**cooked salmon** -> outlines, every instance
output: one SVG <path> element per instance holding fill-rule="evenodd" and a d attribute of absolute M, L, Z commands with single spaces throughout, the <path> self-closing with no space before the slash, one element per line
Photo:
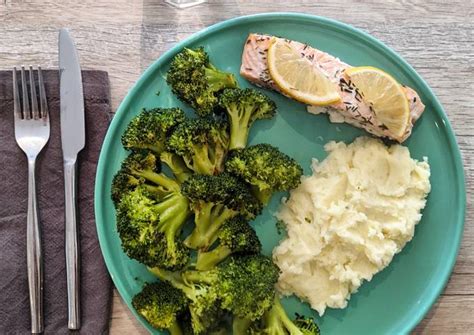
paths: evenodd
<path fill-rule="evenodd" d="M 417 93 L 411 88 L 403 86 L 406 96 L 409 101 L 411 121 L 404 134 L 400 137 L 391 134 L 386 126 L 378 120 L 371 106 L 365 102 L 361 93 L 345 74 L 344 70 L 352 67 L 336 57 L 302 43 L 285 39 L 296 50 L 300 52 L 302 57 L 306 58 L 312 62 L 314 66 L 319 68 L 337 87 L 342 101 L 324 107 L 308 106 L 307 111 L 314 114 L 327 113 L 331 122 L 345 122 L 363 129 L 376 136 L 390 138 L 403 143 L 410 135 L 414 124 L 423 112 L 425 107 Z M 258 86 L 281 92 L 270 76 L 267 63 L 267 53 L 273 36 L 258 34 L 250 34 L 244 46 L 240 72 L 243 77 Z"/>

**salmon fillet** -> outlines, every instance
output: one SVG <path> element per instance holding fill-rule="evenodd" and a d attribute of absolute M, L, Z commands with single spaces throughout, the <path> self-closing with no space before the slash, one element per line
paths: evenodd
<path fill-rule="evenodd" d="M 314 114 L 327 113 L 331 122 L 340 123 L 344 122 L 363 129 L 376 136 L 390 138 L 401 143 L 409 137 L 414 124 L 423 112 L 425 107 L 417 93 L 411 88 L 403 86 L 406 96 L 409 101 L 411 122 L 402 136 L 398 137 L 391 133 L 385 125 L 378 120 L 371 106 L 365 102 L 360 92 L 345 74 L 344 70 L 352 67 L 337 58 L 329 54 L 302 43 L 285 39 L 294 48 L 321 70 L 337 87 L 341 98 L 340 102 L 325 107 L 313 106 L 308 106 L 307 111 Z M 270 76 L 267 63 L 267 53 L 273 36 L 258 34 L 250 34 L 244 46 L 240 74 L 249 81 L 258 86 L 281 92 Z"/>

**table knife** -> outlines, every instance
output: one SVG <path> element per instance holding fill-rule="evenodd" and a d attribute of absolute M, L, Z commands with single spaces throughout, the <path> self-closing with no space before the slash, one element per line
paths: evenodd
<path fill-rule="evenodd" d="M 84 148 L 85 140 L 84 99 L 81 72 L 78 56 L 74 43 L 66 29 L 61 29 L 59 35 L 59 57 L 60 79 L 60 113 L 61 135 L 63 158 L 65 193 L 65 246 L 68 301 L 68 329 L 80 329 L 80 259 L 79 248 L 76 206 L 77 183 L 76 178 L 78 153 Z"/>

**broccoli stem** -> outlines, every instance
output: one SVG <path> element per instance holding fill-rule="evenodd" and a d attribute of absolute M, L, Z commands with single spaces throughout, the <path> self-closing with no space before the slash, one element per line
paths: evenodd
<path fill-rule="evenodd" d="M 266 189 L 262 190 L 260 189 L 256 186 L 252 185 L 252 192 L 259 201 L 264 205 L 268 204 L 268 203 L 270 200 L 273 193 L 271 189 Z"/>
<path fill-rule="evenodd" d="M 227 144 L 221 143 L 223 145 L 220 147 L 216 146 L 215 148 L 210 148 L 209 153 L 210 160 L 213 162 L 214 168 L 214 174 L 218 174 L 222 172 L 224 169 L 224 164 L 225 158 L 227 154 Z"/>
<path fill-rule="evenodd" d="M 180 273 L 163 269 L 158 267 L 148 267 L 148 270 L 154 275 L 161 280 L 164 281 L 170 282 L 172 285 L 176 287 L 175 283 L 176 284 L 180 284 L 184 285 Z"/>
<path fill-rule="evenodd" d="M 154 205 L 160 214 L 160 230 L 165 231 L 175 229 L 175 225 L 180 224 L 184 224 L 183 215 L 186 217 L 188 206 L 188 201 L 185 197 L 178 193 L 171 193 L 160 202 Z"/>
<path fill-rule="evenodd" d="M 148 267 L 148 270 L 154 275 L 160 279 L 160 280 L 169 282 L 171 285 L 180 290 L 191 300 L 195 301 L 196 297 L 196 293 L 195 290 L 188 286 L 183 279 L 182 274 L 179 272 L 168 271 L 158 267 L 154 267 L 152 268 Z"/>
<path fill-rule="evenodd" d="M 207 284 L 211 285 L 214 284 L 217 278 L 215 272 L 209 271 L 205 271 L 190 270 L 183 272 L 182 277 L 185 283 L 194 283 Z"/>
<path fill-rule="evenodd" d="M 232 324 L 233 334 L 236 335 L 244 335 L 248 334 L 248 329 L 249 329 L 252 322 L 250 319 L 242 318 L 240 318 L 236 316 L 234 316 Z"/>
<path fill-rule="evenodd" d="M 210 159 L 207 145 L 202 145 L 198 146 L 194 146 L 194 152 L 197 154 L 193 156 L 193 160 L 194 170 L 198 173 L 200 174 L 213 175 L 215 171 L 215 162 L 212 162 Z"/>
<path fill-rule="evenodd" d="M 192 172 L 189 170 L 184 161 L 181 157 L 175 154 L 170 152 L 165 151 L 160 154 L 160 160 L 166 164 L 171 170 L 173 174 L 180 183 L 184 182 L 189 176 Z"/>
<path fill-rule="evenodd" d="M 161 143 L 157 143 L 153 145 L 151 144 L 145 144 L 145 143 L 141 145 L 142 150 L 143 149 L 147 149 L 152 151 L 158 154 L 160 154 L 165 148 L 163 144 Z"/>
<path fill-rule="evenodd" d="M 188 247 L 194 249 L 201 249 L 206 250 L 216 239 L 218 231 L 225 221 L 231 218 L 237 214 L 237 212 L 228 208 L 224 204 L 204 203 L 195 214 L 195 228 L 183 243 Z"/>
<path fill-rule="evenodd" d="M 201 246 L 205 244 L 205 241 L 201 232 L 206 231 L 211 220 L 211 216 L 212 204 L 205 204 L 200 210 L 196 212 L 195 217 L 195 223 L 196 225 L 191 234 L 185 239 L 184 243 L 188 248 L 197 249 Z"/>
<path fill-rule="evenodd" d="M 216 241 L 218 232 L 224 223 L 229 219 L 237 215 L 239 212 L 229 209 L 224 205 L 220 204 L 214 206 L 211 212 L 212 218 L 211 216 L 211 221 L 206 232 L 205 232 L 204 236 L 206 240 L 206 248 L 211 245 Z"/>
<path fill-rule="evenodd" d="M 279 297 L 275 297 L 274 303 L 272 307 L 264 316 L 264 321 L 266 325 L 266 328 L 269 334 L 281 334 L 300 335 L 304 335 L 301 331 L 293 322 L 288 316 L 281 304 Z"/>
<path fill-rule="evenodd" d="M 246 111 L 242 113 L 239 111 L 237 106 L 233 106 L 233 109 L 230 113 L 228 109 L 228 114 L 230 118 L 230 139 L 229 150 L 245 148 L 247 144 L 249 132 L 249 123 L 251 114 Z"/>
<path fill-rule="evenodd" d="M 149 170 L 137 171 L 133 170 L 132 173 L 137 176 L 142 177 L 149 181 L 162 186 L 169 190 L 179 190 L 180 188 L 179 184 L 175 181 L 164 174 L 162 173 L 157 173 Z"/>
<path fill-rule="evenodd" d="M 155 205 L 160 214 L 160 223 L 159 230 L 165 234 L 170 253 L 176 260 L 178 257 L 175 240 L 177 234 L 185 223 L 189 214 L 187 198 L 178 193 L 173 193 L 166 197 L 159 203 Z"/>
<path fill-rule="evenodd" d="M 170 335 L 183 335 L 183 333 L 177 321 L 175 321 L 167 330 L 169 331 Z"/>
<path fill-rule="evenodd" d="M 151 185 L 145 184 L 143 184 L 143 186 L 146 190 L 155 195 L 156 195 L 157 199 L 161 200 L 169 194 L 170 193 L 164 190 L 159 187 Z"/>
<path fill-rule="evenodd" d="M 205 74 L 208 84 L 209 90 L 213 92 L 217 92 L 225 88 L 232 88 L 237 86 L 237 84 L 234 76 L 230 73 L 220 71 L 214 68 L 205 68 Z"/>
<path fill-rule="evenodd" d="M 232 252 L 228 247 L 219 245 L 211 251 L 205 252 L 199 252 L 197 257 L 196 266 L 196 270 L 208 270 L 214 267 L 223 260 L 229 256 Z"/>

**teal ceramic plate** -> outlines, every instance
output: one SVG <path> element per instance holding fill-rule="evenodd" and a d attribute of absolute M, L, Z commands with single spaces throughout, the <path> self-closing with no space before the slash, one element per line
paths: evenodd
<path fill-rule="evenodd" d="M 237 18 L 214 25 L 188 38 L 167 52 L 144 73 L 121 104 L 106 136 L 98 165 L 95 194 L 95 211 L 100 244 L 108 269 L 119 292 L 132 311 L 131 299 L 141 288 L 144 282 L 153 279 L 144 266 L 130 259 L 122 252 L 115 226 L 115 211 L 109 196 L 111 180 L 126 154 L 120 143 L 120 137 L 128 121 L 144 107 L 165 106 L 178 106 L 191 111 L 172 95 L 164 79 L 166 71 L 173 56 L 184 47 L 204 46 L 213 62 L 218 68 L 235 73 L 242 87 L 251 86 L 238 76 L 243 43 L 250 32 L 267 33 L 307 43 L 331 54 L 353 65 L 372 65 L 383 69 L 405 84 L 417 90 L 426 106 L 426 111 L 417 123 L 409 140 L 405 142 L 414 158 L 421 159 L 426 155 L 430 161 L 432 190 L 413 239 L 388 267 L 353 295 L 347 308 L 343 310 L 329 309 L 323 317 L 317 319 L 323 334 L 400 334 L 409 332 L 422 319 L 443 289 L 455 262 L 463 230 L 465 203 L 464 177 L 461 158 L 451 127 L 439 102 L 424 80 L 396 53 L 372 37 L 347 25 L 320 17 L 290 13 L 272 13 Z M 309 175 L 311 157 L 325 158 L 324 144 L 332 140 L 350 142 L 365 132 L 344 124 L 331 124 L 325 115 L 312 115 L 307 113 L 304 106 L 273 92 L 265 91 L 269 96 L 277 102 L 279 114 L 274 120 L 257 122 L 251 130 L 250 143 L 269 142 L 297 159 Z M 262 241 L 265 253 L 269 254 L 283 236 L 278 234 L 273 215 L 283 194 L 277 194 L 262 215 L 255 220 L 254 225 Z M 289 297 L 283 302 L 289 312 L 316 316 L 307 305 Z M 157 334 L 143 319 L 139 318 L 147 329 Z"/>

